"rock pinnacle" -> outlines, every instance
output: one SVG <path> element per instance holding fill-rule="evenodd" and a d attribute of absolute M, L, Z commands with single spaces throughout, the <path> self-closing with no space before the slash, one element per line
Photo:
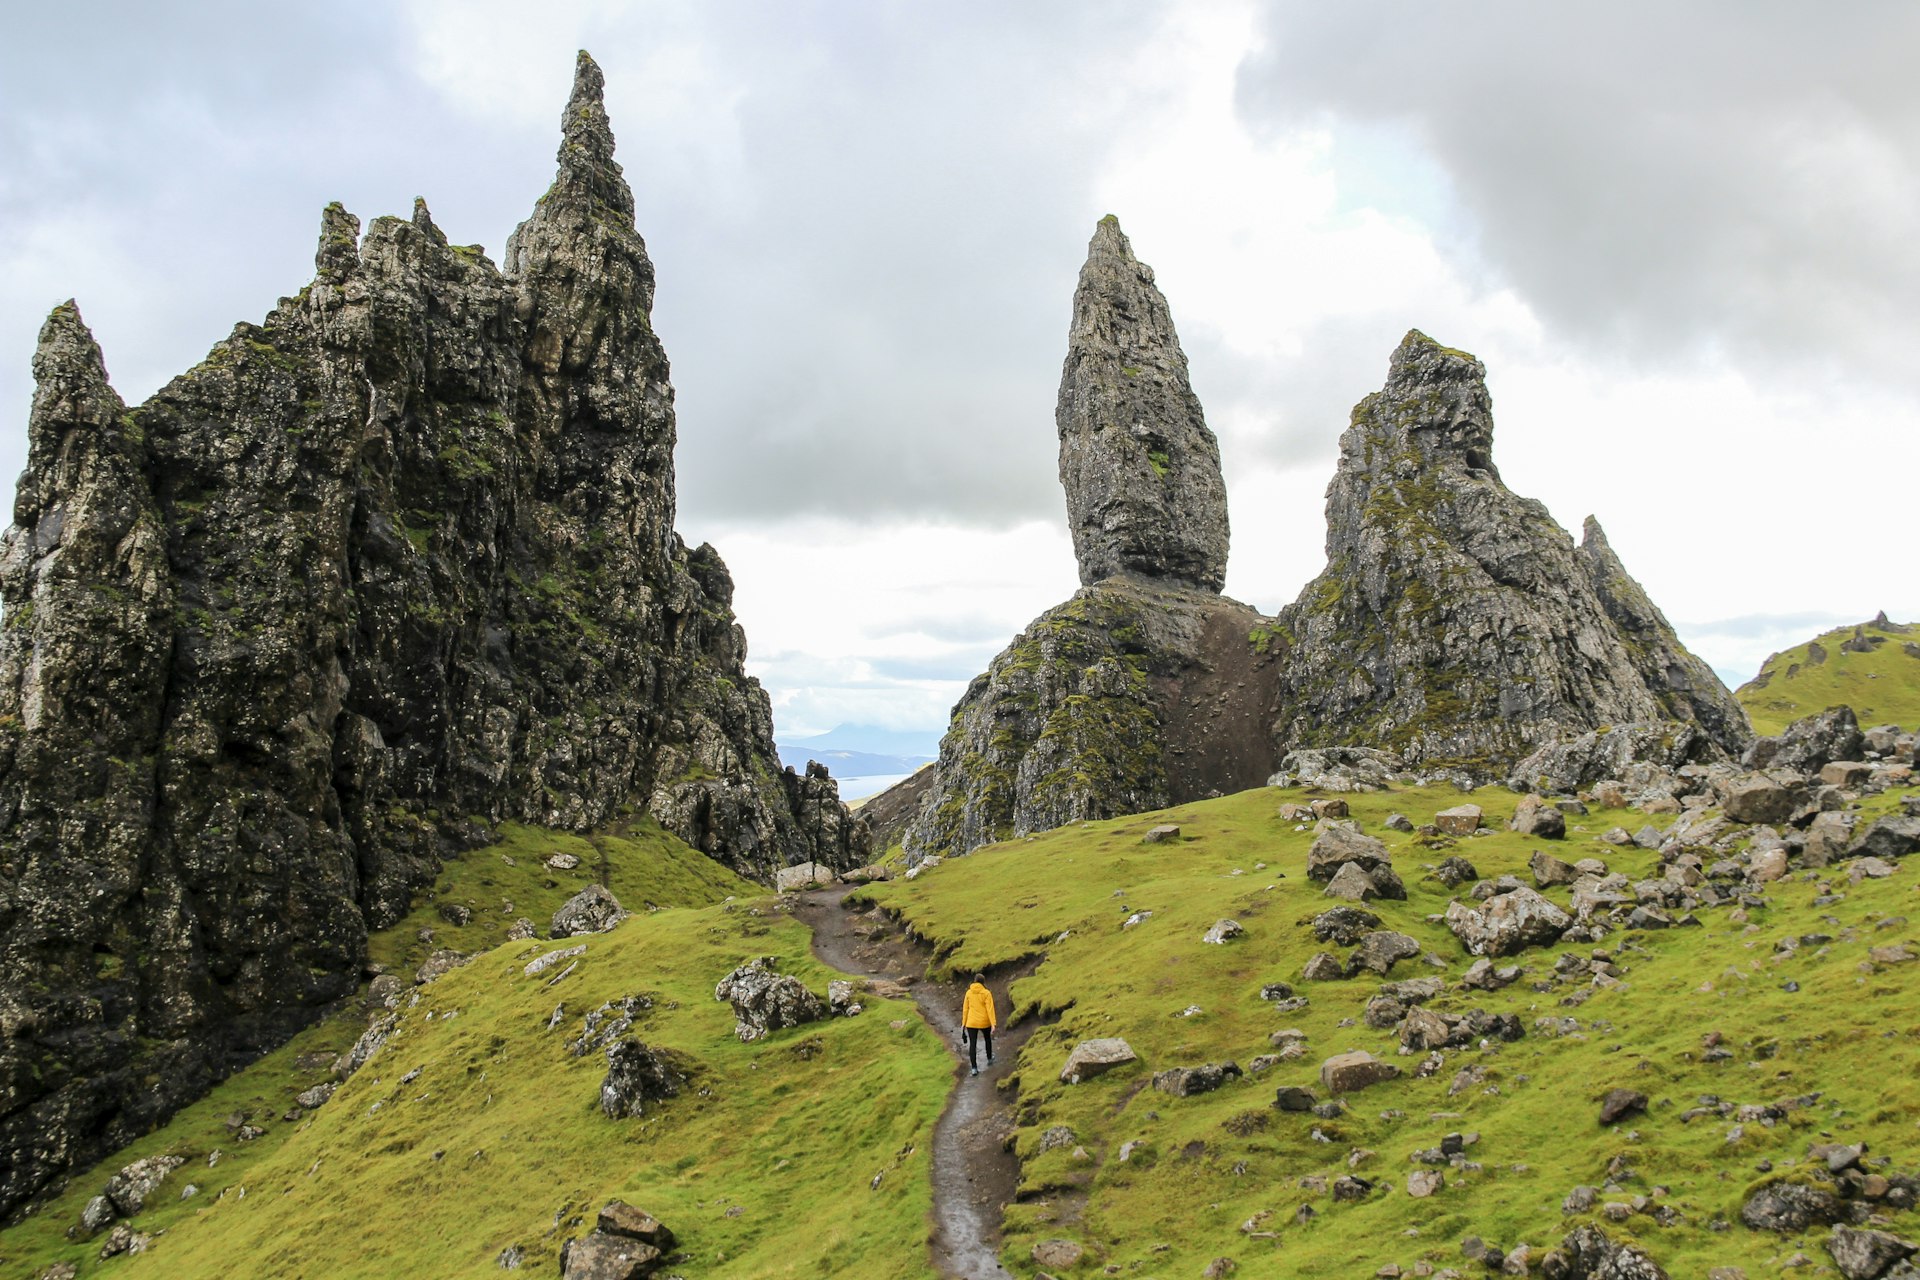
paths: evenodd
<path fill-rule="evenodd" d="M 1129 573 L 1219 592 L 1224 583 L 1229 537 L 1226 495 L 1216 442 L 1188 380 L 1188 368 L 1166 302 L 1149 267 L 1137 261 L 1117 219 L 1110 214 L 1097 224 L 1075 294 L 1069 344 L 1055 413 L 1060 442 L 1059 467 L 1082 584 L 1090 585 L 1115 574 Z"/>
<path fill-rule="evenodd" d="M 587 50 L 578 52 L 573 88 L 562 119 L 563 139 L 557 155 L 560 171 L 558 184 L 575 186 L 631 217 L 634 211 L 633 198 L 620 166 L 614 159 L 615 143 L 604 103 L 604 76 Z"/>

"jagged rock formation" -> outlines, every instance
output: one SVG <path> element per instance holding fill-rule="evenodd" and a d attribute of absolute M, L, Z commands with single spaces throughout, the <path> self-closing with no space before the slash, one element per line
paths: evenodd
<path fill-rule="evenodd" d="M 336 204 L 324 211 L 314 281 L 131 412 L 109 386 L 101 354 L 71 303 L 55 310 L 40 336 L 28 456 L 0 573 L 0 1213 L 19 1206 L 75 1162 L 120 1145 L 358 983 L 369 929 L 394 922 L 447 853 L 486 838 L 479 820 L 513 819 L 579 830 L 646 812 L 712 856 L 761 878 L 794 860 L 852 867 L 867 855 L 828 778 L 779 771 L 766 695 L 748 676 L 726 568 L 710 546 L 687 550 L 674 532 L 674 414 L 667 360 L 649 322 L 654 280 L 601 101 L 601 72 L 583 53 L 565 114 L 557 177 L 496 268 L 477 246 L 451 246 L 422 205 L 366 229 Z"/>
<path fill-rule="evenodd" d="M 1059 467 L 1082 584 L 1089 585 L 1127 572 L 1219 592 L 1224 584 L 1228 547 L 1227 501 L 1217 444 L 1189 382 L 1186 359 L 1151 268 L 1137 261 L 1116 217 L 1108 214 L 1096 226 L 1075 294 L 1069 344 L 1055 411 L 1060 444 Z"/>
<path fill-rule="evenodd" d="M 1285 645 L 1277 736 L 1285 747 L 1346 745 L 1391 748 L 1413 766 L 1451 766 L 1488 779 L 1536 744 L 1610 724 L 1673 721 L 1697 723 L 1724 751 L 1738 751 L 1751 736 L 1744 714 L 1710 670 L 1688 653 L 1590 521 L 1579 549 L 1539 503 L 1510 493 L 1492 461 L 1492 411 L 1480 361 L 1414 331 L 1395 351 L 1385 387 L 1356 406 L 1328 492 L 1327 568 L 1279 618 Z"/>
<path fill-rule="evenodd" d="M 1121 576 L 1087 588 L 1030 624 L 970 687 L 957 706 L 918 816 L 904 834 L 910 853 L 956 851 L 1073 822 L 1116 816 L 1260 785 L 1274 768 L 1268 710 L 1277 668 L 1265 649 L 1265 618 L 1249 607 L 1209 593 Z"/>
<path fill-rule="evenodd" d="M 963 695 L 904 841 L 912 854 L 958 850 L 1075 821 L 1110 817 L 1260 784 L 1275 766 L 1268 728 L 1274 674 L 1264 616 L 1221 595 L 1229 537 L 1218 449 L 1193 392 L 1165 299 L 1110 214 L 1097 225 L 1079 280 L 1057 407 L 1062 480 L 1083 589 L 1029 625 Z"/>
<path fill-rule="evenodd" d="M 1274 620 L 1211 593 L 1215 578 L 1188 570 L 1193 548 L 1218 544 L 1223 573 L 1226 528 L 1206 500 L 1152 509 L 1123 449 L 1095 468 L 1088 442 L 1126 439 L 1090 428 L 1106 417 L 1078 406 L 1117 403 L 1131 384 L 1109 366 L 1157 350 L 1159 368 L 1185 373 L 1163 301 L 1113 223 L 1102 222 L 1076 298 L 1072 346 L 1061 393 L 1062 471 L 1085 588 L 1072 601 L 1037 619 L 963 696 L 906 844 L 910 854 L 961 851 L 1001 838 L 1257 785 L 1282 761 L 1307 762 L 1330 748 L 1368 748 L 1381 769 L 1490 782 L 1535 748 L 1616 725 L 1635 731 L 1617 742 L 1694 762 L 1736 755 L 1752 737 L 1744 712 L 1707 666 L 1689 653 L 1590 519 L 1578 548 L 1539 503 L 1510 493 L 1492 461 L 1492 416 L 1481 363 L 1413 331 L 1394 354 L 1386 387 L 1356 407 L 1328 493 L 1328 568 Z M 1183 418 L 1164 407 L 1191 399 L 1182 375 L 1140 420 L 1188 422 L 1214 458 L 1196 403 Z M 1554 768 L 1578 772 L 1619 752 L 1589 745 Z M 1163 539 L 1170 553 L 1157 561 L 1114 531 Z M 1129 332 L 1133 345 L 1096 343 L 1089 335 Z M 1086 516 L 1093 509 L 1136 514 L 1104 523 Z"/>

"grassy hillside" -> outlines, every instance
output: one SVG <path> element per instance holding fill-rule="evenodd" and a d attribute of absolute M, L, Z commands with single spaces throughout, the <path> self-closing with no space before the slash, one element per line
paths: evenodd
<path fill-rule="evenodd" d="M 598 855 L 619 898 L 640 913 L 610 933 L 592 938 L 578 968 L 556 986 L 521 971 L 529 958 L 581 940 L 507 942 L 424 988 L 388 1046 L 321 1107 L 295 1122 L 281 1121 L 296 1093 L 329 1076 L 324 1064 L 358 1036 L 366 1017 L 358 1008 L 314 1028 L 95 1170 L 76 1177 L 66 1196 L 0 1237 L 0 1276 L 34 1276 L 55 1260 L 77 1262 L 81 1274 L 190 1280 L 241 1275 L 314 1278 L 497 1275 L 500 1250 L 517 1244 L 529 1273 L 554 1274 L 559 1246 L 611 1196 L 646 1207 L 674 1229 L 690 1254 L 690 1275 L 911 1277 L 921 1273 L 928 1205 L 926 1141 L 948 1090 L 952 1061 L 906 1002 L 870 1001 L 865 1017 L 837 1019 L 743 1046 L 713 985 L 742 960 L 768 953 L 821 993 L 830 975 L 810 959 L 806 929 L 738 895 L 764 894 L 655 828 L 585 840 L 521 827 L 450 867 L 437 893 L 375 948 L 387 960 L 413 962 L 422 926 L 434 929 L 436 947 L 499 939 L 514 913 L 546 919 L 589 872 L 552 873 L 542 861 L 551 851 Z M 651 996 L 652 1009 L 635 1030 L 645 1042 L 682 1052 L 699 1067 L 689 1092 L 646 1117 L 612 1122 L 596 1108 L 604 1056 L 570 1057 L 565 1048 L 589 1010 L 631 993 Z M 116 1167 L 161 1152 L 187 1156 L 132 1225 L 157 1235 L 148 1253 L 100 1262 L 100 1241 L 68 1242 L 64 1233 Z M 440 900 L 472 906 L 476 921 L 456 929 L 436 914 Z M 224 1121 L 245 1111 L 266 1136 L 238 1143 Z"/>
<path fill-rule="evenodd" d="M 1863 727 L 1892 722 L 1910 730 L 1920 724 L 1920 626 L 1868 623 L 1834 629 L 1807 643 L 1768 658 L 1755 678 L 1735 692 L 1759 734 L 1775 735 L 1792 721 L 1843 703 L 1852 707 Z M 1857 652 L 1846 648 L 1857 632 L 1870 650 Z"/>
<path fill-rule="evenodd" d="M 1301 981 L 1317 943 L 1305 923 L 1331 904 L 1303 874 L 1311 834 L 1275 817 L 1286 792 L 1256 791 L 1155 814 L 1064 830 L 987 850 L 871 892 L 944 950 L 944 965 L 958 970 L 1045 951 L 1047 962 L 1012 989 L 1017 1005 L 1060 1015 L 1031 1039 L 1021 1060 L 1023 1200 L 1009 1211 L 1008 1266 L 1028 1275 L 1031 1245 L 1050 1238 L 1074 1239 L 1119 1273 L 1190 1277 L 1222 1255 L 1253 1275 L 1355 1277 L 1388 1263 L 1460 1266 L 1463 1237 L 1543 1248 L 1581 1218 L 1562 1219 L 1561 1200 L 1576 1184 L 1602 1185 L 1616 1156 L 1634 1169 L 1612 1201 L 1648 1195 L 1681 1215 L 1673 1227 L 1639 1214 L 1607 1231 L 1637 1238 L 1678 1278 L 1733 1264 L 1770 1275 L 1794 1243 L 1736 1225 L 1759 1161 L 1803 1162 L 1809 1140 L 1865 1140 L 1909 1170 L 1920 1161 L 1920 965 L 1863 969 L 1868 946 L 1918 937 L 1914 869 L 1854 888 L 1837 878 L 1845 900 L 1813 906 L 1823 881 L 1797 876 L 1776 884 L 1748 923 L 1723 910 L 1703 914 L 1703 926 L 1607 938 L 1624 971 L 1624 989 L 1554 980 L 1554 961 L 1592 946 L 1526 952 L 1524 978 L 1496 994 L 1446 994 L 1436 1006 L 1519 1014 L 1528 1032 L 1518 1043 L 1452 1051 L 1431 1079 L 1404 1078 L 1348 1096 L 1351 1110 L 1333 1121 L 1270 1109 L 1276 1085 L 1313 1086 L 1324 1057 L 1358 1047 L 1411 1071 L 1422 1059 L 1398 1055 L 1394 1035 L 1357 1021 L 1380 980 Z M 1462 797 L 1438 790 L 1351 798 L 1359 821 L 1392 845 L 1410 900 L 1368 904 L 1389 927 L 1415 936 L 1446 968 L 1402 961 L 1391 978 L 1461 974 L 1469 958 L 1435 916 L 1451 896 L 1420 870 L 1451 852 L 1469 857 L 1483 875 L 1522 873 L 1535 841 L 1502 831 L 1433 852 L 1379 826 L 1396 809 L 1420 822 Z M 1308 1033 L 1310 1053 L 1199 1097 L 1177 1098 L 1145 1087 L 1154 1070 L 1232 1059 L 1245 1068 L 1287 1026 Z M 1480 1135 L 1466 1156 L 1482 1165 L 1426 1200 L 1404 1194 L 1411 1156 L 1454 1131 Z M 1655 874 L 1656 854 L 1608 847 L 1593 838 L 1616 822 L 1637 830 L 1642 814 L 1594 812 L 1551 851 L 1567 860 L 1595 855 L 1636 877 Z M 1105 1035 L 1126 1038 L 1143 1062 L 1073 1088 L 1055 1078 L 1074 1043 Z M 1816 1091 L 1821 1100 L 1772 1124 L 1682 1116 L 1707 1095 L 1755 1105 Z M 1647 1092 L 1649 1114 L 1607 1130 L 1596 1121 L 1599 1098 L 1616 1085 Z M 1383 1183 L 1365 1201 L 1341 1204 L 1299 1180 L 1354 1173 Z M 1292 982 L 1311 1007 L 1278 1015 L 1259 990 L 1273 981 Z M 1248 935 L 1221 947 L 1200 936 L 1220 916 L 1240 920 Z M 1143 832 L 1170 820 L 1184 829 L 1178 845 L 1143 845 Z M 1719 1031 L 1734 1058 L 1705 1062 L 1702 1035 Z M 1782 955 L 1775 941 L 1818 932 L 1833 940 Z M 1041 1154 L 1041 1134 L 1068 1125 L 1076 1141 Z M 1485 791 L 1474 796 L 1502 819 L 1516 797 Z M 1823 1261 L 1822 1230 L 1799 1244 Z M 1128 931 L 1121 920 L 1142 909 L 1154 915 Z M 1485 1075 L 1453 1092 L 1463 1067 Z M 1550 1030 L 1536 1019 L 1572 1019 Z"/>

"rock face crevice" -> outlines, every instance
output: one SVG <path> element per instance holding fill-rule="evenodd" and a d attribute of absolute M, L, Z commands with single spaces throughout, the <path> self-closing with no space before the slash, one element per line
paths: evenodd
<path fill-rule="evenodd" d="M 1384 389 L 1361 400 L 1341 441 L 1338 467 L 1328 490 L 1327 568 L 1278 619 L 1285 644 L 1277 736 L 1286 748 L 1348 745 L 1391 749 L 1411 765 L 1456 768 L 1485 779 L 1539 744 L 1611 724 L 1682 721 L 1699 724 L 1724 750 L 1737 751 L 1751 734 L 1742 711 L 1708 668 L 1689 653 L 1589 520 L 1586 543 L 1578 549 L 1541 504 L 1508 491 L 1492 459 L 1492 413 L 1481 362 L 1413 331 L 1394 353 Z"/>
<path fill-rule="evenodd" d="M 733 869 L 765 879 L 792 861 L 848 867 L 867 860 L 863 828 L 849 820 L 830 777 L 779 770 L 767 696 L 748 675 L 726 567 L 712 547 L 686 548 L 674 531 L 674 414 L 668 362 L 650 321 L 654 279 L 602 104 L 600 69 L 583 53 L 566 111 L 556 180 L 509 242 L 503 271 L 476 246 L 450 245 L 424 205 L 366 228 L 337 204 L 323 212 L 314 281 L 136 408 L 123 406 L 75 306 L 57 307 L 41 333 L 26 471 L 0 567 L 0 1213 L 19 1207 L 76 1162 L 122 1144 L 358 984 L 369 930 L 395 921 L 448 855 L 485 839 L 485 823 L 513 819 L 576 831 L 647 815 Z"/>

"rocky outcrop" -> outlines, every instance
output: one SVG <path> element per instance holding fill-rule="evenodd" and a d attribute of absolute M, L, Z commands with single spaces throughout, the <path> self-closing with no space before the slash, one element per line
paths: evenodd
<path fill-rule="evenodd" d="M 1481 362 L 1413 331 L 1394 353 L 1385 387 L 1355 407 L 1328 495 L 1327 568 L 1278 619 L 1284 654 L 1276 732 L 1282 748 L 1352 745 L 1396 751 L 1410 766 L 1454 766 L 1489 779 L 1536 746 L 1610 724 L 1667 721 L 1695 723 L 1724 749 L 1738 751 L 1750 737 L 1744 714 L 1710 670 L 1687 652 L 1591 523 L 1579 549 L 1539 503 L 1510 493 L 1493 462 L 1491 403 Z"/>
<path fill-rule="evenodd" d="M 71 1164 L 122 1144 L 358 983 L 369 929 L 393 923 L 446 856 L 485 838 L 472 816 L 582 830 L 642 811 L 715 858 L 761 879 L 788 862 L 864 863 L 863 827 L 845 820 L 830 779 L 781 774 L 765 694 L 748 676 L 726 568 L 710 546 L 688 550 L 674 532 L 674 419 L 668 363 L 650 322 L 654 278 L 602 104 L 600 70 L 583 55 L 566 112 L 556 180 L 495 266 L 478 246 L 452 246 L 424 207 L 366 228 L 336 204 L 323 212 L 314 280 L 136 409 L 123 406 L 75 306 L 57 307 L 41 333 L 26 469 L 0 571 L 0 1213 L 38 1193 Z"/>
<path fill-rule="evenodd" d="M 740 1041 L 750 1043 L 763 1038 L 772 1032 L 820 1020 L 828 1016 L 828 1007 L 798 979 L 773 970 L 771 957 L 761 957 L 739 966 L 718 983 L 715 990 L 715 999 L 729 1002 L 736 1016 L 735 1034 Z"/>
<path fill-rule="evenodd" d="M 1138 261 L 1116 218 L 1109 214 L 1098 223 L 1076 288 L 1068 348 L 1055 412 L 1060 444 L 1059 467 L 1082 584 L 1091 585 L 1118 574 L 1134 574 L 1219 592 L 1224 584 L 1229 540 L 1227 501 L 1217 444 L 1189 382 L 1186 359 L 1151 268 Z"/>
<path fill-rule="evenodd" d="M 974 680 L 956 708 L 918 816 L 907 826 L 903 840 L 910 854 L 962 852 L 990 842 L 1081 821 L 1137 812 L 1261 785 L 1274 769 L 1268 700 L 1276 671 L 1266 648 L 1266 619 L 1249 607 L 1213 594 L 1122 575 L 1080 590 L 1072 600 L 1037 619 Z"/>

